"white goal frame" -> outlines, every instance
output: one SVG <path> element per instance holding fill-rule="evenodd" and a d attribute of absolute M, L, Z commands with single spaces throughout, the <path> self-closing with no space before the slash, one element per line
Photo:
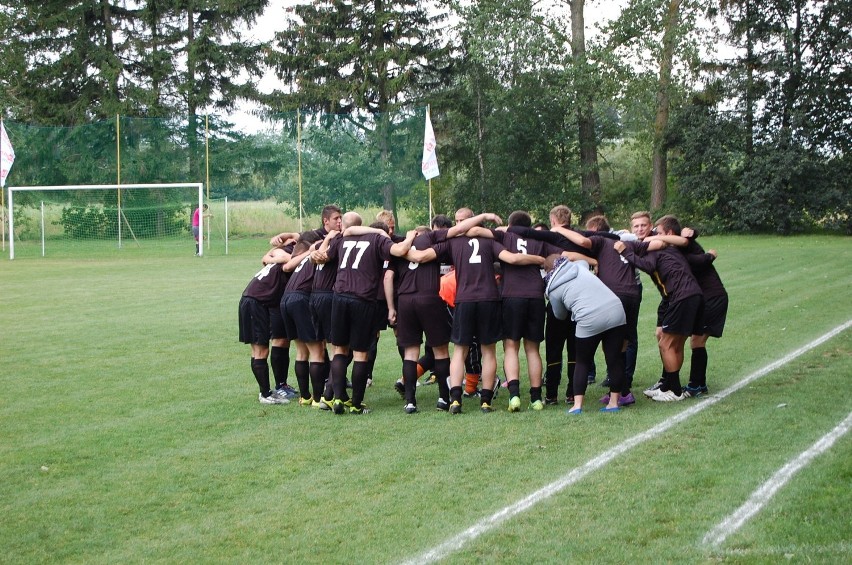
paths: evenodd
<path fill-rule="evenodd" d="M 17 191 L 47 191 L 70 190 L 104 190 L 149 189 L 158 188 L 162 189 L 198 187 L 198 209 L 201 210 L 204 202 L 203 183 L 156 183 L 154 184 L 116 184 L 94 185 L 70 185 L 48 186 L 26 186 L 8 187 L 9 231 L 9 244 L 10 260 L 14 260 L 14 213 L 13 194 Z M 203 255 L 204 222 L 203 213 L 199 213 L 199 256 Z M 121 247 L 121 206 L 118 205 L 118 246 Z"/>

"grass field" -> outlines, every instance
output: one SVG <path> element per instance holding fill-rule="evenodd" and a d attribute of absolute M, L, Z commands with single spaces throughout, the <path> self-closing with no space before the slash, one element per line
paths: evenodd
<path fill-rule="evenodd" d="M 505 392 L 496 401 L 499 411 L 485 416 L 467 402 L 465 414 L 454 417 L 432 410 L 438 387 L 419 388 L 420 414 L 406 415 L 392 385 L 401 368 L 390 334 L 382 337 L 376 384 L 366 392 L 371 415 L 339 417 L 295 405 L 261 407 L 250 371 L 248 347 L 236 342 L 236 304 L 267 246 L 262 239 L 238 240 L 229 254 L 193 258 L 191 245 L 156 253 L 140 250 L 85 257 L 70 248 L 58 256 L 0 262 L 0 356 L 2 360 L 0 408 L 0 561 L 7 563 L 131 563 L 218 562 L 366 563 L 425 562 L 433 548 L 448 562 L 607 563 L 850 563 L 852 557 L 852 438 L 847 434 L 793 477 L 755 516 L 716 547 L 703 543 L 704 536 L 750 498 L 756 489 L 852 413 L 852 328 L 760 375 L 763 369 L 852 319 L 852 254 L 847 237 L 713 237 L 701 242 L 721 252 L 716 264 L 730 293 L 731 305 L 724 339 L 711 341 L 708 385 L 717 394 L 758 373 L 760 377 L 713 404 L 713 399 L 658 405 L 644 399 L 618 414 L 566 415 L 564 407 L 509 414 Z M 636 391 L 652 383 L 660 372 L 653 334 L 657 293 L 645 278 Z M 528 507 L 494 523 L 493 516 L 548 485 Z M 712 403 L 651 437 L 648 431 L 704 403 Z M 451 550 L 440 544 L 473 527 Z M 603 464 L 589 464 L 604 453 L 612 456 Z"/>

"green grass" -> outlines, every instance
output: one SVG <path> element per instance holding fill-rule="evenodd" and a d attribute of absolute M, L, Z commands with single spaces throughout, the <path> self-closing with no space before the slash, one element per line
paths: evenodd
<path fill-rule="evenodd" d="M 372 415 L 338 417 L 294 405 L 261 407 L 249 368 L 248 347 L 236 341 L 237 299 L 266 249 L 264 238 L 238 240 L 229 256 L 213 253 L 198 259 L 182 248 L 85 258 L 75 252 L 44 258 L 23 258 L 0 264 L 0 358 L 3 362 L 0 402 L 0 501 L 2 562 L 134 563 L 143 562 L 396 562 L 416 556 L 700 400 L 659 406 L 644 399 L 616 416 L 592 412 L 570 419 L 562 407 L 538 413 L 526 411 L 506 413 L 507 395 L 497 397 L 498 413 L 482 416 L 470 402 L 458 418 L 432 411 L 438 387 L 419 388 L 421 413 L 408 417 L 391 385 L 401 370 L 389 333 L 382 335 L 376 384 L 366 392 Z M 846 393 L 852 374 L 852 331 L 848 330 L 653 439 L 619 455 L 606 466 L 450 554 L 446 562 L 791 562 L 841 563 L 851 561 L 852 438 L 846 436 L 792 479 L 759 514 L 716 549 L 702 546 L 702 537 L 784 464 L 800 454 L 852 412 L 852 398 Z M 709 344 L 711 391 L 720 391 L 852 318 L 852 254 L 847 237 L 708 237 L 703 243 L 720 251 L 717 265 L 731 296 L 726 336 Z M 656 380 L 660 366 L 652 335 L 657 292 L 647 283 L 641 321 L 636 391 Z"/>

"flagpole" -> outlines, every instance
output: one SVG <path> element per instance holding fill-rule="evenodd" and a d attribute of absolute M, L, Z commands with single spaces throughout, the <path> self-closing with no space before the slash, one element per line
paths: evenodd
<path fill-rule="evenodd" d="M 0 184 L 0 215 L 2 215 L 2 249 L 5 253 L 5 251 L 6 218 L 5 197 L 5 176 Z M 3 124 L 3 119 L 4 118 L 0 117 L 0 130 L 5 131 L 5 128 Z"/>

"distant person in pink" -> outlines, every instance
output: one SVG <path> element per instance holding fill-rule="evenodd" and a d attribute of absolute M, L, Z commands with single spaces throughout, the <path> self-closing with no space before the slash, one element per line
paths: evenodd
<path fill-rule="evenodd" d="M 195 255 L 198 256 L 199 254 L 199 236 L 200 216 L 200 212 L 203 211 L 204 213 L 204 217 L 207 218 L 211 217 L 212 215 L 207 213 L 208 209 L 208 205 L 203 203 L 202 209 L 195 208 L 192 216 L 191 229 L 193 235 L 196 243 L 196 248 Z"/>

